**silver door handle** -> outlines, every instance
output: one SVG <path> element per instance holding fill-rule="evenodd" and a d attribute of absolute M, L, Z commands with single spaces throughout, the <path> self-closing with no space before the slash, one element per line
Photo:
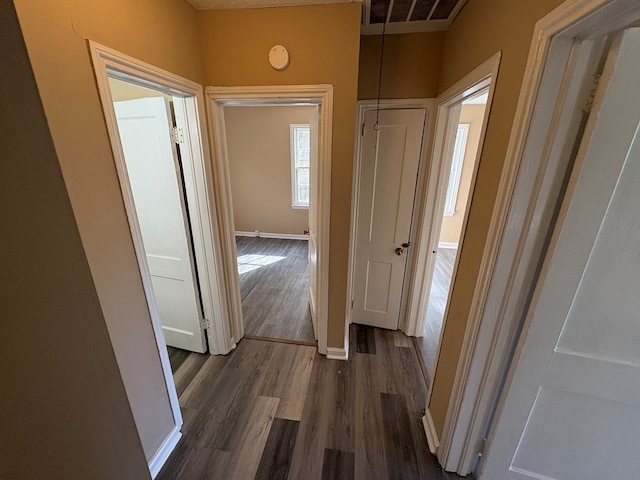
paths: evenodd
<path fill-rule="evenodd" d="M 395 250 L 395 254 L 399 256 L 403 255 L 404 251 L 405 250 L 401 247 L 397 247 Z"/>

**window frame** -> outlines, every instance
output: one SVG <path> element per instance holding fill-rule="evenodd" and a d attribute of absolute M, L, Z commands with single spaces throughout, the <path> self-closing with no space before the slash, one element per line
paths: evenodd
<path fill-rule="evenodd" d="M 311 158 L 309 158 L 309 167 L 299 167 L 297 164 L 297 142 L 296 131 L 299 129 L 305 129 L 310 132 L 310 124 L 290 124 L 290 145 L 291 167 L 291 209 L 309 209 L 309 203 L 303 203 L 299 201 L 298 194 L 298 169 L 306 169 L 310 172 L 310 166 Z"/>
<path fill-rule="evenodd" d="M 453 152 L 448 185 L 445 199 L 443 216 L 450 217 L 455 216 L 458 195 L 464 163 L 470 123 L 458 123 L 457 128 Z"/>

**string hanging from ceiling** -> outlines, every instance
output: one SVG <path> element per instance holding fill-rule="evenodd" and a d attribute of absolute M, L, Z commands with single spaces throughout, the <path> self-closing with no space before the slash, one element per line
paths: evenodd
<path fill-rule="evenodd" d="M 382 81 L 383 71 L 384 49 L 386 33 L 386 27 L 388 19 L 390 0 L 385 0 L 384 19 L 382 31 L 382 35 L 380 55 L 379 73 L 377 94 L 376 111 L 376 121 L 373 128 L 377 133 L 380 127 L 379 123 L 380 105 L 381 95 Z"/>

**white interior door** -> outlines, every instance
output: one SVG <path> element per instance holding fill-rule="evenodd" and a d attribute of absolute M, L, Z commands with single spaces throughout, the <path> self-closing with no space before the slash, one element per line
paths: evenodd
<path fill-rule="evenodd" d="M 620 35 L 611 47 L 560 214 L 531 305 L 501 409 L 498 414 L 480 479 L 569 479 L 638 478 L 640 467 L 638 444 L 640 425 L 640 165 L 640 96 L 637 92 L 640 81 L 640 29 L 630 29 Z"/>
<path fill-rule="evenodd" d="M 206 345 L 190 247 L 190 240 L 186 218 L 175 148 L 170 135 L 171 125 L 168 101 L 161 97 L 114 102 L 120 137 L 150 273 L 152 281 L 155 300 L 167 345 L 201 353 L 206 350 Z"/>
<path fill-rule="evenodd" d="M 407 248 L 402 246 L 409 241 L 417 173 L 421 153 L 426 114 L 426 109 L 380 110 L 379 131 L 375 131 L 376 112 L 372 110 L 365 113 L 365 127 L 362 145 L 359 177 L 360 181 L 357 218 L 357 232 L 352 322 L 396 330 L 398 326 L 407 253 Z"/>
<path fill-rule="evenodd" d="M 309 181 L 310 185 L 308 219 L 309 238 L 308 243 L 308 273 L 309 295 L 309 303 L 313 327 L 314 337 L 318 340 L 317 323 L 317 284 L 318 286 L 317 251 L 318 235 L 317 228 L 318 224 L 317 205 L 318 194 L 317 190 L 318 186 L 317 178 L 318 166 L 318 129 L 319 111 L 317 107 L 309 120 L 310 130 L 310 158 Z"/>

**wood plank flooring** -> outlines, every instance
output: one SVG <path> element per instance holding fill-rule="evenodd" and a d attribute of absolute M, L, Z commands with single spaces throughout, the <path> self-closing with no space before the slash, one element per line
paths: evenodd
<path fill-rule="evenodd" d="M 260 237 L 237 237 L 236 239 L 243 315 L 246 335 L 315 343 L 309 308 L 308 279 L 308 241 L 264 238 Z"/>
<path fill-rule="evenodd" d="M 437 252 L 436 263 L 425 324 L 423 336 L 417 339 L 420 351 L 423 357 L 429 380 L 430 382 L 433 377 L 436 353 L 448 297 L 457 250 L 448 248 L 439 248 Z"/>
<path fill-rule="evenodd" d="M 161 480 L 176 479 L 241 479 L 338 480 L 415 479 L 442 480 L 460 477 L 443 472 L 429 452 L 420 419 L 425 403 L 426 391 L 413 343 L 399 341 L 395 332 L 367 327 L 352 325 L 349 361 L 329 360 L 317 354 L 315 347 L 246 339 L 242 340 L 235 351 L 226 356 L 204 356 L 190 353 L 177 369 L 175 375 L 183 380 L 188 376 L 192 379 L 178 395 L 184 419 L 183 437 L 157 478 Z M 200 367 L 194 374 L 195 364 Z"/>

